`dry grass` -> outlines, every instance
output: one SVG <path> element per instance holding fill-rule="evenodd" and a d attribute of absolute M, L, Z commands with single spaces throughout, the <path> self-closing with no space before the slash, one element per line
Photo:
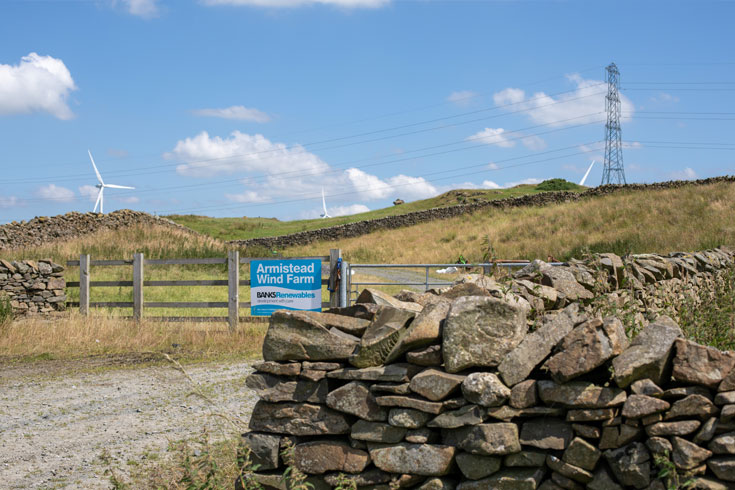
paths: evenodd
<path fill-rule="evenodd" d="M 101 314 L 84 317 L 72 311 L 51 319 L 33 318 L 18 319 L 0 327 L 0 359 L 70 359 L 97 356 L 161 353 L 168 353 L 184 359 L 206 359 L 236 357 L 257 358 L 260 354 L 267 323 L 242 323 L 235 332 L 230 332 L 226 323 L 207 323 L 195 324 L 147 322 L 136 323 Z"/>
<path fill-rule="evenodd" d="M 546 259 L 550 256 L 560 259 L 581 256 L 585 251 L 626 253 L 667 252 L 678 250 L 696 250 L 735 244 L 735 184 L 722 183 L 713 185 L 654 191 L 625 193 L 552 206 L 483 211 L 451 219 L 432 222 L 395 230 L 384 230 L 360 237 L 326 242 L 318 242 L 288 249 L 287 254 L 308 255 L 330 248 L 340 247 L 348 260 L 361 263 L 452 263 L 461 254 L 470 262 L 480 261 L 487 250 L 486 237 L 488 237 L 496 256 L 503 259 Z"/>

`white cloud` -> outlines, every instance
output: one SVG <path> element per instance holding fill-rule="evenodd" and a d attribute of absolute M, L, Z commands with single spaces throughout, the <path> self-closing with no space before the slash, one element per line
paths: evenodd
<path fill-rule="evenodd" d="M 160 12 L 159 6 L 158 4 L 159 0 L 113 0 L 112 4 L 114 8 L 117 3 L 121 3 L 127 12 L 132 15 L 147 19 L 151 19 L 159 16 Z"/>
<path fill-rule="evenodd" d="M 693 180 L 697 178 L 696 172 L 692 168 L 688 167 L 680 171 L 672 172 L 670 175 L 671 178 L 675 180 Z"/>
<path fill-rule="evenodd" d="M 238 172 L 263 172 L 270 175 L 291 172 L 307 172 L 316 174 L 329 170 L 328 165 L 315 155 L 306 151 L 303 147 L 297 145 L 289 147 L 282 143 L 273 143 L 260 134 L 250 135 L 236 131 L 232 132 L 229 138 L 211 137 L 204 131 L 194 137 L 179 141 L 171 152 L 164 154 L 164 158 L 172 159 L 177 158 L 189 163 L 177 166 L 177 173 L 188 176 L 201 177 L 209 177 L 220 174 L 230 174 Z"/>
<path fill-rule="evenodd" d="M 242 6 L 266 7 L 270 8 L 289 7 L 298 7 L 316 5 L 329 5 L 344 8 L 375 8 L 384 6 L 390 4 L 392 0 L 203 0 L 205 5 L 219 5 Z"/>
<path fill-rule="evenodd" d="M 471 104 L 473 99 L 479 95 L 476 92 L 468 90 L 458 91 L 453 92 L 447 97 L 447 101 L 451 102 L 461 107 L 465 107 Z"/>
<path fill-rule="evenodd" d="M 482 187 L 486 189 L 499 189 L 502 187 L 501 186 L 493 181 L 489 180 L 485 180 L 482 184 Z"/>
<path fill-rule="evenodd" d="M 513 148 L 519 140 L 522 145 L 531 150 L 540 150 L 546 148 L 546 142 L 541 138 L 535 135 L 525 136 L 522 133 L 515 131 L 506 132 L 504 128 L 485 128 L 485 129 L 467 138 L 468 141 L 478 141 L 490 145 L 494 145 L 503 148 Z"/>
<path fill-rule="evenodd" d="M 351 204 L 353 205 L 343 206 L 328 207 L 328 214 L 333 217 L 342 216 L 352 215 L 360 213 L 369 212 L 370 210 L 368 207 L 362 204 Z"/>
<path fill-rule="evenodd" d="M 185 162 L 177 167 L 177 173 L 188 177 L 206 178 L 222 174 L 240 174 L 245 176 L 239 181 L 243 186 L 242 191 L 224 195 L 231 201 L 243 203 L 267 202 L 282 199 L 292 199 L 296 196 L 321 196 L 321 189 L 337 189 L 349 195 L 348 199 L 373 200 L 391 198 L 416 199 L 430 197 L 439 194 L 435 186 L 420 177 L 399 175 L 383 178 L 365 172 L 357 168 L 335 169 L 299 145 L 288 146 L 270 141 L 261 135 L 250 135 L 235 131 L 227 137 L 211 136 L 205 131 L 193 137 L 178 141 L 173 150 L 163 155 L 169 159 L 177 158 Z"/>
<path fill-rule="evenodd" d="M 207 117 L 215 117 L 227 119 L 242 120 L 251 121 L 261 123 L 269 122 L 271 119 L 269 115 L 257 109 L 244 107 L 245 106 L 231 106 L 231 107 L 216 109 L 203 109 L 192 111 L 195 115 Z"/>
<path fill-rule="evenodd" d="M 0 208 L 7 208 L 14 207 L 20 205 L 20 201 L 19 200 L 16 196 L 2 197 L 0 195 Z"/>
<path fill-rule="evenodd" d="M 488 165 L 488 168 L 492 170 L 496 170 L 500 168 L 496 163 L 492 162 L 491 161 Z"/>
<path fill-rule="evenodd" d="M 62 120 L 67 120 L 75 117 L 67 104 L 68 95 L 77 88 L 69 71 L 62 60 L 47 56 L 42 56 L 33 52 L 22 58 L 18 65 L 10 65 L 0 64 L 0 115 L 9 115 L 36 112 L 46 112 Z"/>
<path fill-rule="evenodd" d="M 52 200 L 62 202 L 69 202 L 74 200 L 75 195 L 72 190 L 53 184 L 49 184 L 49 185 L 41 187 L 35 192 L 37 196 L 43 199 Z"/>
<path fill-rule="evenodd" d="M 78 190 L 81 195 L 88 198 L 87 199 L 92 202 L 95 202 L 97 198 L 99 190 L 95 186 L 89 185 L 84 185 L 79 187 L 78 186 Z"/>
<path fill-rule="evenodd" d="M 604 120 L 606 84 L 601 81 L 584 79 L 575 74 L 568 76 L 569 81 L 577 85 L 575 90 L 555 97 L 539 92 L 528 98 L 523 90 L 515 88 L 508 88 L 494 94 L 493 98 L 496 105 L 516 104 L 514 108 L 525 110 L 530 119 L 539 124 L 547 124 L 557 127 Z M 623 115 L 620 120 L 625 122 L 630 120 L 634 110 L 634 106 L 628 98 L 621 94 L 620 96 Z"/>
<path fill-rule="evenodd" d="M 505 134 L 506 131 L 502 128 L 487 128 L 467 138 L 469 140 L 478 140 L 489 145 L 495 145 L 504 148 L 515 147 L 515 141 L 510 141 Z"/>

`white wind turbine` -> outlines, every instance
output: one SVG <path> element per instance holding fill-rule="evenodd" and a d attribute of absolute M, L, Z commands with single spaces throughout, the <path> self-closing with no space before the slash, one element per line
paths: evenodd
<path fill-rule="evenodd" d="M 332 218 L 330 217 L 332 216 L 328 215 L 325 198 L 324 191 L 322 187 L 322 195 L 323 209 L 323 213 L 321 214 L 320 215 L 321 218 Z"/>
<path fill-rule="evenodd" d="M 111 184 L 105 184 L 96 166 L 90 151 L 88 149 L 88 153 L 94 169 L 97 178 L 99 183 L 95 187 L 99 189 L 97 199 L 94 208 L 93 212 L 96 212 L 99 204 L 100 212 L 103 215 L 103 197 L 105 188 L 128 189 L 135 189 L 134 187 L 117 185 Z"/>
<path fill-rule="evenodd" d="M 595 163 L 595 160 L 593 160 L 590 166 L 584 175 L 582 179 L 579 184 L 581 186 L 583 186 L 591 170 Z"/>

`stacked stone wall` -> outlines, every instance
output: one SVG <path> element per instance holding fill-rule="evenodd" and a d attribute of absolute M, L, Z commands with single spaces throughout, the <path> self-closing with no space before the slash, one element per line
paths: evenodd
<path fill-rule="evenodd" d="M 246 471 L 234 486 L 247 487 L 248 478 L 267 488 L 290 488 L 282 476 L 299 470 L 315 488 L 374 488 L 542 490 L 574 489 L 611 490 L 631 488 L 661 490 L 676 488 L 722 490 L 735 488 L 735 352 L 717 350 L 686 339 L 675 318 L 683 305 L 695 306 L 735 271 L 735 252 L 724 248 L 693 254 L 615 256 L 606 253 L 555 268 L 538 260 L 504 281 L 470 273 L 451 287 L 420 294 L 407 291 L 394 297 L 375 290 L 363 290 L 356 305 L 323 313 L 283 311 L 273 314 L 263 346 L 263 359 L 245 382 L 259 397 L 243 440 L 255 472 Z"/>
<path fill-rule="evenodd" d="M 27 221 L 15 222 L 0 226 L 0 250 L 22 248 L 60 241 L 73 239 L 105 229 L 117 229 L 142 224 L 154 224 L 167 226 L 193 233 L 196 232 L 164 218 L 153 216 L 147 213 L 128 210 L 118 210 L 107 214 L 95 213 L 84 213 L 72 212 L 62 215 L 50 217 L 40 216 Z"/>
<path fill-rule="evenodd" d="M 28 260 L 8 262 L 0 259 L 0 298 L 9 301 L 14 316 L 31 315 L 37 314 L 44 315 L 57 311 L 64 310 L 66 298 L 65 291 L 65 281 L 63 277 L 64 268 L 60 265 L 53 263 L 50 259 L 37 261 Z"/>
<path fill-rule="evenodd" d="M 252 247 L 264 247 L 270 249 L 280 249 L 317 241 L 335 240 L 360 236 L 383 229 L 393 229 L 416 225 L 425 222 L 456 217 L 489 208 L 501 209 L 531 206 L 541 206 L 578 201 L 586 198 L 603 196 L 619 192 L 662 190 L 697 185 L 707 185 L 723 182 L 735 182 L 735 176 L 723 176 L 692 181 L 673 181 L 648 184 L 606 185 L 590 189 L 581 193 L 565 192 L 550 192 L 489 201 L 482 200 L 472 203 L 443 207 L 351 223 L 279 236 L 229 241 L 232 245 L 243 248 Z"/>

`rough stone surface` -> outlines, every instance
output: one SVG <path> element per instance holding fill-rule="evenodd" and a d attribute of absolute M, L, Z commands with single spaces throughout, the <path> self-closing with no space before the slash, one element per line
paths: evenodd
<path fill-rule="evenodd" d="M 242 435 L 242 442 L 250 451 L 249 458 L 253 465 L 257 465 L 260 471 L 275 469 L 279 467 L 279 460 L 281 436 L 279 435 L 257 433 L 255 432 L 250 432 Z"/>
<path fill-rule="evenodd" d="M 421 411 L 404 408 L 392 408 L 389 413 L 388 420 L 389 424 L 397 427 L 401 427 L 409 429 L 417 429 L 423 427 L 428 421 L 432 419 L 432 415 Z"/>
<path fill-rule="evenodd" d="M 312 316 L 300 311 L 279 310 L 271 316 L 270 323 L 263 344 L 263 358 L 267 361 L 320 360 L 345 360 L 349 358 L 357 346 L 359 339 L 346 334 L 338 335 L 321 324 Z"/>
<path fill-rule="evenodd" d="M 552 381 L 544 380 L 540 380 L 537 384 L 540 398 L 547 404 L 558 404 L 574 408 L 602 408 L 619 406 L 624 404 L 626 400 L 626 394 L 623 390 L 612 388 L 600 387 L 588 382 L 571 382 L 561 385 Z"/>
<path fill-rule="evenodd" d="M 501 467 L 502 460 L 498 457 L 485 456 L 462 452 L 455 456 L 456 463 L 463 475 L 467 478 L 473 480 L 478 480 L 486 477 L 498 471 Z"/>
<path fill-rule="evenodd" d="M 384 421 L 388 418 L 386 410 L 378 405 L 373 394 L 370 391 L 368 385 L 362 382 L 355 381 L 347 384 L 328 393 L 326 397 L 326 402 L 327 406 L 335 410 L 351 414 L 370 421 Z"/>
<path fill-rule="evenodd" d="M 482 424 L 443 431 L 443 443 L 452 446 L 457 447 L 471 453 L 491 456 L 511 454 L 521 451 L 517 425 L 512 423 L 495 423 L 491 424 Z"/>
<path fill-rule="evenodd" d="M 588 483 L 592 480 L 593 476 L 590 472 L 565 462 L 559 458 L 550 454 L 546 458 L 546 464 L 549 468 L 567 478 L 580 483 Z"/>
<path fill-rule="evenodd" d="M 682 436 L 690 434 L 696 431 L 701 424 L 699 421 L 687 420 L 688 421 L 670 422 L 661 422 L 647 426 L 646 431 L 649 436 L 668 436 L 673 435 Z"/>
<path fill-rule="evenodd" d="M 390 306 L 381 306 L 373 320 L 367 328 L 360 341 L 357 351 L 349 360 L 350 364 L 359 368 L 363 368 L 383 365 L 388 355 L 396 344 L 401 336 L 405 335 L 408 326 L 415 316 L 414 312 Z"/>
<path fill-rule="evenodd" d="M 650 324 L 639 333 L 632 341 L 629 347 L 613 360 L 614 378 L 617 385 L 622 388 L 626 387 L 636 380 L 648 378 L 658 385 L 663 383 L 673 352 L 673 346 L 676 339 L 682 335 L 681 329 L 670 319 L 664 317 Z"/>
<path fill-rule="evenodd" d="M 532 419 L 523 423 L 520 435 L 520 441 L 522 445 L 535 447 L 541 449 L 547 449 L 562 450 L 566 449 L 574 436 L 571 426 L 562 420 L 553 418 Z"/>
<path fill-rule="evenodd" d="M 451 468 L 455 451 L 455 447 L 447 446 L 426 444 L 420 445 L 403 443 L 387 447 L 370 450 L 370 455 L 376 467 L 386 472 L 402 474 L 407 473 L 425 476 L 439 476 L 447 474 Z"/>
<path fill-rule="evenodd" d="M 611 358 L 620 354 L 629 345 L 622 322 L 615 318 L 607 318 L 604 322 L 599 319 L 590 320 L 574 328 L 569 334 L 564 337 L 557 348 L 558 352 L 549 359 L 544 365 L 556 382 L 563 383 L 589 372 L 601 366 Z"/>
<path fill-rule="evenodd" d="M 594 470 L 601 455 L 602 454 L 600 450 L 585 440 L 578 437 L 572 440 L 563 454 L 563 461 L 570 464 L 584 469 L 590 471 Z"/>
<path fill-rule="evenodd" d="M 351 447 L 343 442 L 330 440 L 332 441 L 316 441 L 298 444 L 294 448 L 294 464 L 302 471 L 309 474 L 322 474 L 329 471 L 337 471 L 351 473 L 358 473 L 364 470 L 371 460 L 368 453 Z"/>
<path fill-rule="evenodd" d="M 633 382 L 630 386 L 631 390 L 634 394 L 652 396 L 656 397 L 661 395 L 665 392 L 650 379 L 643 379 Z"/>
<path fill-rule="evenodd" d="M 414 392 L 432 401 L 440 401 L 447 397 L 458 389 L 465 379 L 465 376 L 449 374 L 437 369 L 428 369 L 413 377 L 410 383 L 410 389 Z"/>
<path fill-rule="evenodd" d="M 523 339 L 527 331 L 526 317 L 529 310 L 528 303 L 521 298 L 508 301 L 492 297 L 464 297 L 453 301 L 445 323 L 442 348 L 446 372 L 454 373 L 473 366 L 497 366 L 508 352 L 515 348 Z"/>
<path fill-rule="evenodd" d="M 709 443 L 708 447 L 713 453 L 718 454 L 735 454 L 735 432 L 728 432 L 717 436 Z"/>
<path fill-rule="evenodd" d="M 306 380 L 292 380 L 269 374 L 259 373 L 253 373 L 246 378 L 246 386 L 255 391 L 262 400 L 269 402 L 279 402 L 286 401 L 303 402 L 326 403 L 328 388 L 326 380 L 318 382 Z"/>
<path fill-rule="evenodd" d="M 503 384 L 495 374 L 480 372 L 476 372 L 468 375 L 463 381 L 461 386 L 463 395 L 470 403 L 474 403 L 486 407 L 492 407 L 502 405 L 511 396 L 511 390 Z"/>
<path fill-rule="evenodd" d="M 523 339 L 518 346 L 511 351 L 503 358 L 498 367 L 498 371 L 506 384 L 512 386 L 526 379 L 537 365 L 541 363 L 551 352 L 554 347 L 579 323 L 586 318 L 580 314 L 579 306 L 575 302 L 561 311 L 544 316 L 539 327 Z"/>
<path fill-rule="evenodd" d="M 719 410 L 710 399 L 698 394 L 693 394 L 676 401 L 671 408 L 665 415 L 665 421 L 682 417 L 693 418 L 695 417 L 704 419 L 717 414 Z"/>
<path fill-rule="evenodd" d="M 353 439 L 364 441 L 387 443 L 393 444 L 402 440 L 406 433 L 406 429 L 401 427 L 396 427 L 391 425 L 378 422 L 369 422 L 364 420 L 360 420 L 352 425 L 350 436 Z"/>
<path fill-rule="evenodd" d="M 539 400 L 537 390 L 536 381 L 531 379 L 530 379 L 517 384 L 511 389 L 511 393 L 509 403 L 511 407 L 521 409 L 530 407 L 538 404 Z"/>
<path fill-rule="evenodd" d="M 406 353 L 406 358 L 407 362 L 421 366 L 439 366 L 443 363 L 443 358 L 441 349 L 441 345 L 432 345 L 423 349 L 411 351 Z"/>
<path fill-rule="evenodd" d="M 623 407 L 622 414 L 624 417 L 635 418 L 640 418 L 667 410 L 670 406 L 670 404 L 664 400 L 644 395 L 633 394 L 628 397 Z"/>
<path fill-rule="evenodd" d="M 456 410 L 446 412 L 439 415 L 428 423 L 428 427 L 445 428 L 449 429 L 461 427 L 469 425 L 477 425 L 483 422 L 485 418 L 485 413 L 484 409 L 476 405 L 467 405 Z"/>
<path fill-rule="evenodd" d="M 337 379 L 388 382 L 395 382 L 399 383 L 408 382 L 416 373 L 420 371 L 419 367 L 409 364 L 392 364 L 385 366 L 371 367 L 359 369 L 355 368 L 347 368 L 335 370 L 328 373 L 328 377 Z"/>
<path fill-rule="evenodd" d="M 672 437 L 673 452 L 671 456 L 674 463 L 680 470 L 692 470 L 700 465 L 712 455 L 711 451 L 700 447 L 693 443 L 680 437 Z"/>
<path fill-rule="evenodd" d="M 413 320 L 405 331 L 400 335 L 395 344 L 386 357 L 385 363 L 394 362 L 402 355 L 410 351 L 441 341 L 442 329 L 451 304 L 447 301 L 439 301 L 439 302 L 428 304 L 423 309 Z"/>
<path fill-rule="evenodd" d="M 735 352 L 723 352 L 711 347 L 702 346 L 686 339 L 677 339 L 675 346 L 676 352 L 673 362 L 673 371 L 672 375 L 675 380 L 681 382 L 701 385 L 711 388 L 716 388 L 726 374 L 730 372 L 735 362 Z"/>
<path fill-rule="evenodd" d="M 537 468 L 513 468 L 503 470 L 483 479 L 474 481 L 465 481 L 456 486 L 457 490 L 537 490 L 544 475 L 543 469 Z"/>
<path fill-rule="evenodd" d="M 707 465 L 718 478 L 730 482 L 735 482 L 735 458 L 713 458 L 707 462 Z M 729 486 L 728 489 L 733 487 Z"/>
<path fill-rule="evenodd" d="M 617 449 L 605 451 L 603 454 L 617 480 L 624 486 L 634 487 L 639 489 L 644 488 L 649 485 L 651 478 L 650 454 L 645 446 L 640 443 L 632 443 L 624 447 Z"/>
<path fill-rule="evenodd" d="M 262 401 L 258 401 L 253 410 L 248 427 L 254 431 L 288 434 L 297 436 L 339 434 L 349 433 L 350 429 L 350 424 L 344 415 L 323 406 L 301 403 L 281 403 L 275 404 Z"/>

